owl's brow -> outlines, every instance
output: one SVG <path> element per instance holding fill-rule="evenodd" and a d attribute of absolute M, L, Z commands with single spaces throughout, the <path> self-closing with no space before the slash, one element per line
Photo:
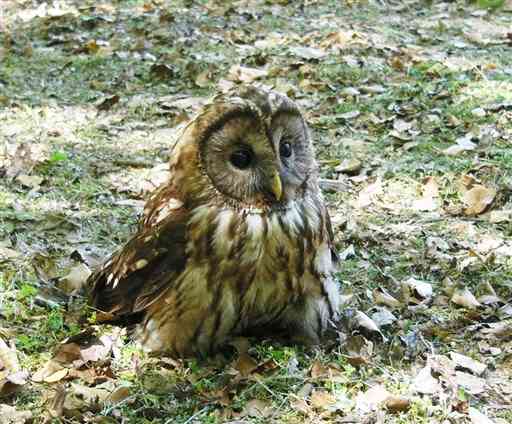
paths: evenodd
<path fill-rule="evenodd" d="M 209 126 L 202 135 L 199 142 L 200 146 L 204 146 L 207 140 L 210 138 L 212 134 L 222 129 L 227 122 L 234 118 L 241 117 L 247 117 L 256 119 L 261 120 L 261 117 L 254 111 L 248 107 L 244 109 L 234 109 L 229 111 L 223 115 Z"/>

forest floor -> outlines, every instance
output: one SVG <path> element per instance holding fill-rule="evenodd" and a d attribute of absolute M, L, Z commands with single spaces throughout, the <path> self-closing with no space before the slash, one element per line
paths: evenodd
<path fill-rule="evenodd" d="M 31 423 L 445 423 L 512 423 L 512 2 L 478 1 L 480 6 L 498 5 L 490 10 L 467 2 L 290 0 L 202 1 L 63 1 L 47 2 L 2 0 L 0 14 L 0 423 Z M 121 329 L 95 325 L 95 314 L 85 306 L 83 283 L 90 271 L 133 233 L 147 193 L 163 181 L 175 126 L 185 121 L 217 90 L 253 81 L 286 93 L 298 103 L 310 124 L 342 263 L 338 276 L 343 295 L 343 318 L 338 338 L 314 349 L 284 345 L 272 340 L 240 340 L 237 349 L 205 360 L 180 360 L 146 356 Z"/>

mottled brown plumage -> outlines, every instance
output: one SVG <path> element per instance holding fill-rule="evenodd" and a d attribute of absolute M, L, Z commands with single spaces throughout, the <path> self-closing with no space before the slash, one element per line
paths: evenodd
<path fill-rule="evenodd" d="M 316 343 L 331 321 L 337 320 L 339 301 L 338 288 L 333 276 L 335 258 L 330 222 L 317 182 L 317 169 L 307 127 L 295 104 L 286 97 L 271 91 L 245 86 L 231 93 L 215 97 L 186 127 L 172 150 L 169 181 L 156 190 L 147 202 L 138 232 L 91 277 L 91 304 L 108 316 L 110 321 L 124 324 L 140 322 L 136 335 L 147 349 L 159 351 L 168 351 L 177 356 L 209 353 L 222 345 L 232 336 L 253 332 L 285 330 L 293 337 Z"/>

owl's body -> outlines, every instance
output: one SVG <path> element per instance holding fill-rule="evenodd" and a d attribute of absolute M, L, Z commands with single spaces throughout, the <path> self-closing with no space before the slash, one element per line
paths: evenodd
<path fill-rule="evenodd" d="M 306 126 L 294 104 L 287 97 L 247 86 L 231 96 L 219 97 L 189 124 L 173 149 L 170 167 L 171 179 L 155 192 L 146 205 L 142 222 L 136 235 L 98 271 L 91 276 L 93 306 L 106 313 L 113 322 L 141 322 L 136 333 L 145 347 L 154 351 L 168 351 L 177 357 L 213 352 L 232 336 L 254 332 L 287 331 L 292 337 L 309 342 L 317 342 L 329 323 L 337 319 L 339 296 L 337 284 L 333 279 L 335 256 L 329 219 L 317 182 L 317 171 Z"/>

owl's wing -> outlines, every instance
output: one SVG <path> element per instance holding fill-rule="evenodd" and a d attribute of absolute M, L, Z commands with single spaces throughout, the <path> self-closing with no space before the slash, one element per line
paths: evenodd
<path fill-rule="evenodd" d="M 148 203 L 145 213 L 145 217 L 137 233 L 97 271 L 89 279 L 91 305 L 102 312 L 100 321 L 124 324 L 130 324 L 140 320 L 145 309 L 159 298 L 159 297 L 184 269 L 187 260 L 186 251 L 186 233 L 188 214 L 184 207 L 174 203 L 170 209 L 164 199 L 170 200 L 169 191 L 162 187 Z"/>

